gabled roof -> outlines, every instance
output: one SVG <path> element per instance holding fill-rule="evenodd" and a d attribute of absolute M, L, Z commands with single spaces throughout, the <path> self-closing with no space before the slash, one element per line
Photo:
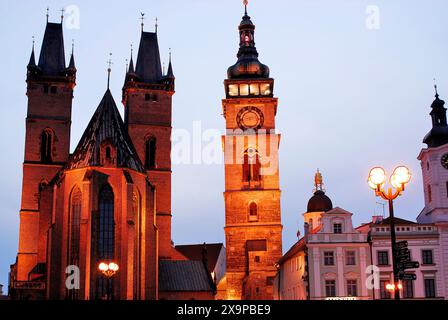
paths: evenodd
<path fill-rule="evenodd" d="M 109 88 L 104 95 L 99 105 L 91 119 L 79 143 L 67 164 L 65 169 L 73 169 L 92 166 L 101 166 L 100 161 L 100 147 L 103 142 L 107 141 L 114 145 L 116 149 L 116 163 L 117 167 L 127 168 L 135 170 L 140 172 L 144 172 L 144 168 L 127 133 L 123 122 Z"/>
<path fill-rule="evenodd" d="M 202 261 L 180 260 L 161 260 L 159 263 L 159 291 L 206 291 L 210 292 L 214 291 L 212 281 L 210 276 Z"/>
<path fill-rule="evenodd" d="M 162 77 L 162 73 L 160 57 L 157 37 L 157 33 L 147 32 L 142 32 L 141 37 L 137 59 L 135 72 L 140 80 L 149 83 L 153 83 L 159 81 Z"/>
<path fill-rule="evenodd" d="M 207 259 L 208 271 L 211 272 L 214 270 L 221 252 L 224 248 L 224 245 L 221 243 L 214 243 L 210 244 L 178 245 L 174 248 L 181 253 L 190 260 L 197 261 L 201 261 L 205 258 Z M 205 252 L 205 257 L 203 256 Z"/>
<path fill-rule="evenodd" d="M 38 66 L 43 73 L 47 75 L 58 75 L 66 68 L 65 63 L 64 43 L 63 36 L 63 32 L 62 23 L 47 23 L 45 32 L 40 53 L 39 61 Z"/>
<path fill-rule="evenodd" d="M 335 208 L 331 210 L 326 212 L 326 214 L 346 214 L 351 215 L 353 214 L 339 207 L 335 207 Z"/>

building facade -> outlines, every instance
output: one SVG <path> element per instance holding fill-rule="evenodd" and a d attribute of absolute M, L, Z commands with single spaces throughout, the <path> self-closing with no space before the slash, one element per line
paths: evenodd
<path fill-rule="evenodd" d="M 443 280 L 440 271 L 443 266 L 441 264 L 441 251 L 438 228 L 433 224 L 421 224 L 395 217 L 394 221 L 395 225 L 397 241 L 407 241 L 412 261 L 416 261 L 420 264 L 419 268 L 406 270 L 406 274 L 416 274 L 416 280 L 404 280 L 400 281 L 402 287 L 400 291 L 400 297 L 403 299 L 438 299 L 443 298 Z M 374 217 L 372 222 L 361 226 L 357 228 L 360 232 L 368 234 L 370 246 L 370 253 L 372 264 L 378 268 L 378 286 L 373 290 L 372 299 L 389 299 L 393 298 L 393 292 L 386 289 L 386 285 L 393 282 L 393 272 L 390 233 L 390 218 Z"/>
<path fill-rule="evenodd" d="M 436 96 L 431 106 L 431 110 L 430 114 L 432 122 L 432 128 L 422 141 L 428 146 L 422 149 L 417 159 L 420 160 L 423 178 L 425 206 L 417 218 L 418 223 L 430 223 L 437 226 L 440 237 L 440 262 L 439 271 L 441 288 L 439 288 L 441 294 L 448 300 L 448 129 L 446 113 L 445 102 L 440 99 L 436 88 Z"/>
<path fill-rule="evenodd" d="M 372 292 L 366 285 L 368 274 L 366 270 L 371 263 L 367 236 L 354 228 L 352 224 L 352 213 L 338 207 L 334 208 L 329 197 L 325 195 L 321 174 L 317 171 L 315 179 L 315 191 L 308 203 L 307 212 L 303 214 L 305 222 L 305 235 L 278 261 L 278 271 L 275 281 L 275 298 L 281 300 L 365 300 L 370 299 Z"/>
<path fill-rule="evenodd" d="M 226 276 L 223 280 L 227 299 L 273 299 L 272 283 L 276 272 L 275 264 L 282 255 L 280 196 L 278 161 L 279 134 L 275 133 L 275 121 L 278 101 L 273 94 L 274 80 L 269 77 L 269 68 L 258 60 L 258 54 L 255 44 L 254 35 L 255 27 L 246 11 L 239 26 L 240 47 L 237 55 L 238 61 L 227 70 L 228 78 L 224 81 L 226 98 L 222 100 L 223 113 L 226 123 L 226 134 L 223 139 L 225 166 L 225 189 L 224 196 L 225 204 Z"/>

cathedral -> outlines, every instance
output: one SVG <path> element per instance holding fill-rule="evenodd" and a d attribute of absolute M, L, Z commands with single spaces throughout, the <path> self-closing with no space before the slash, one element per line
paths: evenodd
<path fill-rule="evenodd" d="M 72 104 L 77 72 L 73 49 L 66 65 L 62 23 L 47 22 L 37 64 L 33 45 L 26 78 L 28 99 L 18 254 L 10 273 L 10 296 L 14 299 L 58 299 L 81 300 L 113 299 L 142 300 L 171 299 L 241 299 L 256 300 L 273 298 L 273 282 L 276 272 L 275 263 L 282 255 L 280 196 L 278 164 L 279 135 L 274 132 L 278 100 L 273 96 L 274 80 L 269 75 L 269 68 L 259 61 L 254 38 L 255 26 L 248 15 L 246 2 L 245 12 L 239 27 L 239 49 L 236 63 L 229 67 L 222 104 L 226 127 L 223 143 L 225 163 L 225 231 L 226 247 L 218 243 L 174 246 L 171 237 L 171 155 L 172 99 L 175 92 L 175 79 L 171 58 L 166 72 L 161 67 L 157 32 L 146 32 L 142 23 L 141 37 L 135 64 L 132 50 L 122 89 L 123 120 L 109 88 L 111 70 L 109 66 L 107 89 L 74 151 L 70 152 Z"/>

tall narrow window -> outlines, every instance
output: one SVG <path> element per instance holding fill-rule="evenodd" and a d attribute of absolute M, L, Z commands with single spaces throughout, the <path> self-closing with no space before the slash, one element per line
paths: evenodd
<path fill-rule="evenodd" d="M 155 167 L 156 165 L 156 139 L 154 138 L 150 138 L 146 141 L 145 146 L 145 165 L 146 169 L 150 169 Z"/>
<path fill-rule="evenodd" d="M 326 297 L 335 297 L 336 295 L 336 281 L 334 280 L 325 280 L 325 287 Z"/>
<path fill-rule="evenodd" d="M 429 185 L 427 186 L 428 194 L 428 198 L 429 202 L 432 202 L 432 194 L 431 185 Z"/>
<path fill-rule="evenodd" d="M 68 255 L 67 253 L 68 260 L 67 265 L 79 265 L 80 243 L 80 228 L 81 214 L 82 198 L 82 194 L 79 188 L 73 190 L 70 201 L 69 213 L 69 217 L 68 240 Z M 78 299 L 79 290 L 68 290 L 68 298 L 74 300 Z"/>
<path fill-rule="evenodd" d="M 356 297 L 358 295 L 357 291 L 357 280 L 353 279 L 348 279 L 346 283 L 347 285 L 347 295 L 350 296 Z"/>
<path fill-rule="evenodd" d="M 255 151 L 249 150 L 244 154 L 243 171 L 243 181 L 246 182 L 258 182 L 261 180 L 260 169 L 261 171 L 261 166 L 259 156 L 257 152 Z"/>
<path fill-rule="evenodd" d="M 436 296 L 435 283 L 435 279 L 431 278 L 432 279 L 424 279 L 425 297 L 428 298 L 433 298 Z"/>
<path fill-rule="evenodd" d="M 111 149 L 112 148 L 108 147 L 106 149 L 106 159 L 109 160 L 111 159 Z"/>
<path fill-rule="evenodd" d="M 402 282 L 403 298 L 407 299 L 415 297 L 414 296 L 413 285 L 413 281 L 409 280 L 405 280 L 403 281 Z"/>
<path fill-rule="evenodd" d="M 51 163 L 52 161 L 52 152 L 53 134 L 51 130 L 50 129 L 46 129 L 42 132 L 41 137 L 41 162 L 46 163 Z"/>
<path fill-rule="evenodd" d="M 249 205 L 249 221 L 257 221 L 258 219 L 258 208 L 256 203 L 255 202 L 251 202 Z"/>
<path fill-rule="evenodd" d="M 109 261 L 114 259 L 115 239 L 114 205 L 114 196 L 112 188 L 108 185 L 105 185 L 101 190 L 99 194 L 98 211 L 98 215 L 96 221 L 96 257 L 98 262 L 103 261 Z M 108 284 L 106 279 L 100 275 L 97 279 L 97 289 L 96 294 L 97 298 L 103 298 L 107 296 L 107 294 L 113 294 L 113 282 Z"/>

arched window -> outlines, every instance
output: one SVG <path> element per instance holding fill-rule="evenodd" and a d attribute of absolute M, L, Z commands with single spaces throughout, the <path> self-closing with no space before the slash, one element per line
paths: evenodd
<path fill-rule="evenodd" d="M 145 143 L 145 165 L 146 169 L 150 169 L 155 167 L 156 165 L 156 140 L 153 136 L 152 138 L 147 139 Z"/>
<path fill-rule="evenodd" d="M 259 156 L 257 151 L 253 149 L 249 149 L 244 153 L 243 170 L 243 182 L 260 182 L 261 178 L 260 172 L 261 166 Z"/>
<path fill-rule="evenodd" d="M 313 229 L 313 219 L 309 219 L 309 222 L 308 222 L 311 229 Z"/>
<path fill-rule="evenodd" d="M 98 263 L 102 261 L 110 261 L 114 259 L 115 239 L 114 205 L 114 196 L 112 188 L 108 185 L 105 185 L 101 190 L 99 194 L 98 211 L 98 215 L 96 221 L 96 226 L 95 230 L 96 238 L 96 259 Z M 113 295 L 113 278 L 108 284 L 108 279 L 101 275 L 97 275 L 96 298 L 105 298 L 108 294 Z"/>
<path fill-rule="evenodd" d="M 80 242 L 80 224 L 81 218 L 82 198 L 82 194 L 79 188 L 75 188 L 72 192 L 70 202 L 68 224 L 69 222 L 68 235 L 68 252 L 67 256 L 68 260 L 68 265 L 74 265 L 79 266 Z M 68 298 L 74 300 L 78 299 L 79 290 L 67 290 Z"/>
<path fill-rule="evenodd" d="M 41 162 L 46 163 L 51 163 L 52 161 L 52 149 L 53 137 L 53 133 L 51 129 L 46 129 L 42 132 L 41 137 Z"/>
<path fill-rule="evenodd" d="M 251 202 L 249 205 L 249 221 L 257 221 L 258 219 L 258 208 L 256 203 L 255 202 Z"/>

